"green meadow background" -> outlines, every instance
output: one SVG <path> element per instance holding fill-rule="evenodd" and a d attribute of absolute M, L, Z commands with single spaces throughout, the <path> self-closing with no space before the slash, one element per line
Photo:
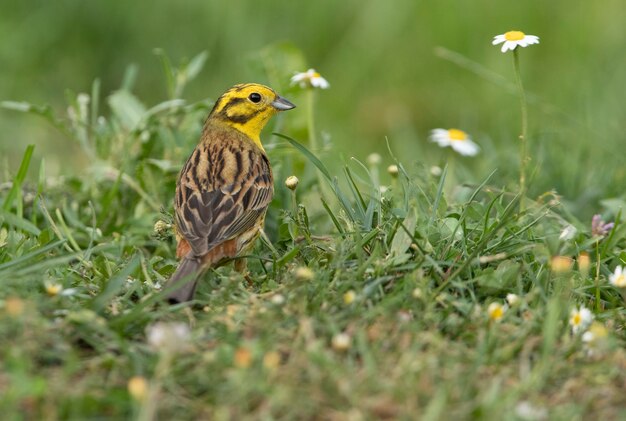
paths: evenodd
<path fill-rule="evenodd" d="M 531 420 L 626 419 L 626 289 L 615 286 L 619 266 L 626 266 L 626 169 L 624 152 L 626 141 L 626 8 L 623 0 L 583 1 L 392 0 L 242 1 L 1 0 L 0 11 L 0 419 L 103 419 L 330 420 L 411 419 Z M 224 265 L 205 274 L 191 305 L 164 304 L 164 284 L 178 266 L 172 215 L 177 173 L 198 140 L 202 124 L 215 99 L 232 84 L 254 81 L 268 84 L 299 106 L 272 119 L 262 137 L 275 174 L 275 195 L 265 221 L 265 237 L 248 257 L 249 278 Z M 521 117 L 511 54 L 490 43 L 495 35 L 516 29 L 540 37 L 541 44 L 519 49 L 522 77 L 528 98 L 530 164 L 528 198 L 518 194 Z M 463 157 L 428 141 L 433 128 L 459 128 L 469 133 L 482 150 L 476 157 Z M 289 86 L 289 77 L 312 66 L 331 83 L 331 89 L 311 91 Z M 296 191 L 288 190 L 283 180 L 294 173 L 301 179 Z M 592 230 L 591 216 L 597 214 L 609 224 Z M 571 328 L 581 310 L 594 318 Z M 508 303 L 501 319 L 487 310 Z M 389 163 L 399 166 L 395 177 L 386 170 Z M 317 133 L 318 148 L 308 138 Z M 380 153 L 381 163 L 367 157 Z"/>
<path fill-rule="evenodd" d="M 182 95 L 190 102 L 214 98 L 232 84 L 247 81 L 265 82 L 288 94 L 288 80 L 272 80 L 269 68 L 282 65 L 267 52 L 288 45 L 300 51 L 302 59 L 282 67 L 280 75 L 315 67 L 331 82 L 331 89 L 319 94 L 315 119 L 319 130 L 328 134 L 334 152 L 327 159 L 356 157 L 362 159 L 373 151 L 387 156 L 386 138 L 395 152 L 406 161 L 420 161 L 428 165 L 441 164 L 445 154 L 427 141 L 429 129 L 457 127 L 469 132 L 483 149 L 480 156 L 462 159 L 462 165 L 473 169 L 470 177 L 478 181 L 497 168 L 496 179 L 505 184 L 515 180 L 520 122 L 511 57 L 490 44 L 493 36 L 515 28 L 540 37 L 541 44 L 521 51 L 522 74 L 529 95 L 532 196 L 554 188 L 587 217 L 592 213 L 599 199 L 621 194 L 626 180 L 622 149 L 626 141 L 624 95 L 626 87 L 626 36 L 623 29 L 626 9 L 620 0 L 594 2 L 550 1 L 502 2 L 482 1 L 367 1 L 359 0 L 300 2 L 272 1 L 134 1 L 29 1 L 7 0 L 0 5 L 0 99 L 51 105 L 59 113 L 65 112 L 65 91 L 90 92 L 93 79 L 101 80 L 101 102 L 120 85 L 128 65 L 137 66 L 134 92 L 148 107 L 166 99 L 165 78 L 154 48 L 162 48 L 176 64 L 205 50 L 210 55 L 203 70 Z M 0 113 L 2 164 L 15 171 L 26 144 L 36 143 L 35 157 L 45 156 L 48 173 L 75 173 L 87 165 L 81 151 L 42 120 L 2 109 Z M 304 116 L 306 106 L 293 111 Z"/>

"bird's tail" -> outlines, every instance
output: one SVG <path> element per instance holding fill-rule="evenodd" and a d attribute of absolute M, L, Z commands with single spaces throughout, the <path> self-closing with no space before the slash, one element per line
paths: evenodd
<path fill-rule="evenodd" d="M 176 271 L 166 283 L 164 287 L 166 289 L 172 289 L 172 291 L 167 294 L 167 301 L 171 304 L 176 304 L 186 302 L 192 300 L 194 295 L 197 283 L 199 278 L 203 272 L 201 259 L 193 257 L 183 257 Z"/>

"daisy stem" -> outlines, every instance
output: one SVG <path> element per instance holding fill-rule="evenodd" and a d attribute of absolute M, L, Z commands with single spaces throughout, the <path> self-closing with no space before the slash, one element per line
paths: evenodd
<path fill-rule="evenodd" d="M 309 146 L 312 152 L 317 156 L 320 151 L 318 147 L 317 138 L 315 129 L 314 118 L 315 91 L 312 87 L 307 90 L 307 126 L 309 137 Z M 320 193 L 323 199 L 327 196 L 324 193 L 325 187 L 325 183 L 320 172 L 316 169 L 314 169 L 318 182 Z"/>
<path fill-rule="evenodd" d="M 318 152 L 317 138 L 316 136 L 314 120 L 314 110 L 315 94 L 314 89 L 307 89 L 307 113 L 308 111 L 307 120 L 308 126 L 307 126 L 309 137 L 309 143 L 310 147 L 314 153 Z"/>
<path fill-rule="evenodd" d="M 519 61 L 519 48 L 515 48 L 513 51 L 515 73 L 517 85 L 519 93 L 521 111 L 522 123 L 520 139 L 521 145 L 520 170 L 520 193 L 521 197 L 520 204 L 520 210 L 522 210 L 527 188 L 526 183 L 526 166 L 528 161 L 527 132 L 528 121 L 527 116 L 527 106 L 525 93 L 522 82 Z"/>

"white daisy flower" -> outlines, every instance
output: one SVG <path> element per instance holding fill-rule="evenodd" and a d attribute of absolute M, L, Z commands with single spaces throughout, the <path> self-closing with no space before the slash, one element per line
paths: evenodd
<path fill-rule="evenodd" d="M 577 230 L 573 225 L 569 224 L 562 231 L 559 237 L 560 241 L 561 240 L 567 241 L 572 239 L 576 234 Z"/>
<path fill-rule="evenodd" d="M 613 274 L 609 276 L 609 282 L 613 285 L 619 288 L 626 288 L 626 267 L 622 268 L 621 266 L 617 266 L 614 273 Z"/>
<path fill-rule="evenodd" d="M 330 86 L 329 82 L 317 72 L 314 69 L 310 69 L 305 72 L 296 73 L 295 75 L 291 77 L 291 86 L 298 84 L 301 88 L 314 87 L 312 88 L 328 89 Z"/>
<path fill-rule="evenodd" d="M 473 156 L 477 154 L 480 149 L 478 145 L 472 141 L 468 134 L 461 130 L 452 128 L 450 129 L 435 129 L 431 131 L 430 140 L 436 143 L 441 147 L 447 147 L 449 146 L 454 150 L 464 156 Z"/>
<path fill-rule="evenodd" d="M 574 334 L 578 333 L 585 330 L 592 322 L 594 317 L 590 310 L 583 306 L 572 310 L 570 316 L 569 323 L 571 327 Z"/>
<path fill-rule="evenodd" d="M 532 35 L 527 35 L 523 32 L 519 31 L 510 31 L 500 35 L 495 36 L 492 42 L 493 45 L 504 43 L 501 50 L 504 53 L 509 50 L 513 51 L 517 46 L 526 47 L 530 45 L 539 43 L 539 37 Z"/>
<path fill-rule="evenodd" d="M 185 323 L 177 322 L 158 322 L 147 327 L 146 331 L 147 341 L 151 346 L 157 350 L 172 352 L 176 352 L 184 349 L 189 343 L 191 334 L 189 328 Z"/>
<path fill-rule="evenodd" d="M 487 312 L 490 320 L 498 322 L 499 321 L 503 318 L 504 314 L 507 310 L 507 306 L 505 306 L 499 303 L 495 302 L 492 302 L 488 307 Z"/>

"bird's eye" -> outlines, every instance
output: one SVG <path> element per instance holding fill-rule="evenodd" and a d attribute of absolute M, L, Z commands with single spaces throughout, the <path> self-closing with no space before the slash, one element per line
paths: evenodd
<path fill-rule="evenodd" d="M 260 94 L 255 92 L 249 95 L 248 99 L 254 103 L 258 103 L 260 102 L 262 98 Z"/>

